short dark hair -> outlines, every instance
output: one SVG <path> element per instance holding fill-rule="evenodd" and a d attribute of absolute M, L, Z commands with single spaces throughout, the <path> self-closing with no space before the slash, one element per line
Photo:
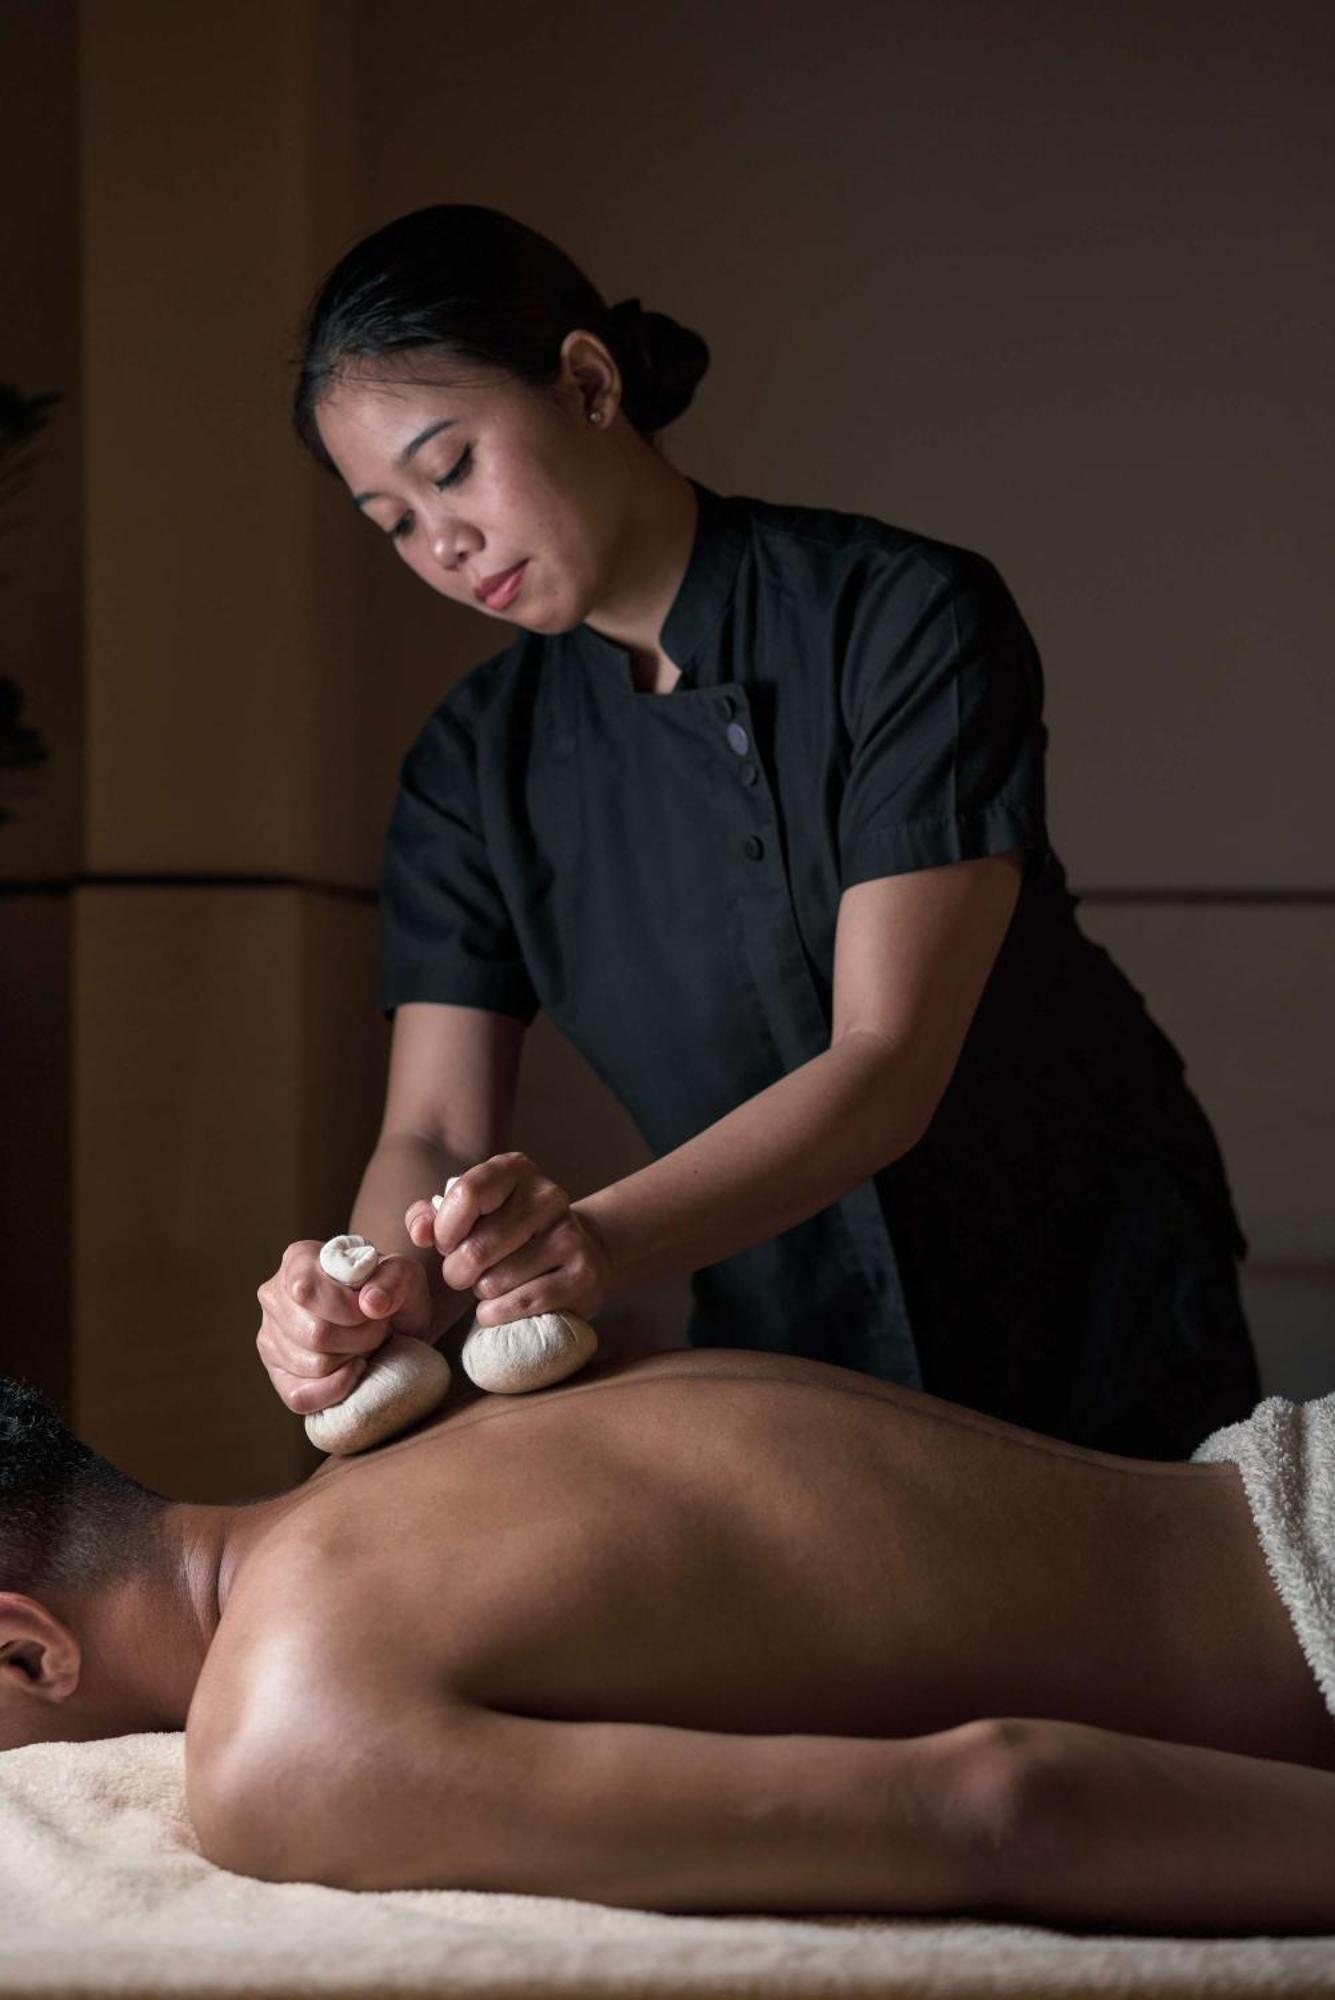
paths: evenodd
<path fill-rule="evenodd" d="M 559 374 L 560 347 L 567 333 L 583 327 L 605 341 L 623 377 L 623 410 L 637 432 L 649 439 L 686 410 L 710 360 L 704 338 L 662 313 L 644 310 L 634 297 L 609 308 L 573 259 L 542 235 L 497 210 L 464 203 L 421 208 L 387 224 L 349 249 L 319 286 L 306 316 L 293 413 L 298 435 L 323 465 L 333 469 L 316 425 L 317 406 L 350 365 L 416 349 L 433 349 L 459 360 L 498 368 L 533 384 L 551 385 Z"/>
<path fill-rule="evenodd" d="M 93 1588 L 146 1567 L 156 1552 L 155 1525 L 168 1503 L 165 1498 L 139 1485 L 73 1436 L 38 1392 L 27 1384 L 0 1374 L 0 1589 L 38 1597 L 55 1587 Z"/>

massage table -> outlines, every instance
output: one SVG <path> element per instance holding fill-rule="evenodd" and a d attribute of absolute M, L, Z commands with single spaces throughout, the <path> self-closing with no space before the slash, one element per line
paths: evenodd
<path fill-rule="evenodd" d="M 39 1744 L 0 1754 L 0 1994 L 19 2000 L 32 1996 L 219 1996 L 219 2000 L 288 2000 L 288 1996 L 371 1995 L 547 2000 L 547 1996 L 635 1996 L 635 2000 L 824 2000 L 824 1996 L 1033 1996 L 1137 1995 L 1165 1999 L 1274 1994 L 1335 1997 L 1335 1937 L 1184 1939 L 1071 1934 L 1018 1924 L 897 1919 L 663 1916 L 556 1899 L 463 1892 L 354 1893 L 311 1885 L 262 1883 L 215 1868 L 200 1857 L 183 1804 L 183 1735 L 165 1732 L 81 1743 Z"/>

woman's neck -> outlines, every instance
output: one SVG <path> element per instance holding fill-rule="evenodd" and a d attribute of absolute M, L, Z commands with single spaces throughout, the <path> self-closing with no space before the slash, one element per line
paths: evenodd
<path fill-rule="evenodd" d="M 679 677 L 679 667 L 661 648 L 661 631 L 685 576 L 694 546 L 699 507 L 692 483 L 637 439 L 655 465 L 636 481 L 633 501 L 627 509 L 612 574 L 602 600 L 584 621 L 607 640 L 630 651 L 636 686 L 643 691 L 667 692 Z"/>

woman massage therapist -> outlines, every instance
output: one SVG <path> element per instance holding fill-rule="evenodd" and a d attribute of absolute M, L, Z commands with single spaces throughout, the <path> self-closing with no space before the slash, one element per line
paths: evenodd
<path fill-rule="evenodd" d="M 261 1291 L 260 1354 L 287 1406 L 305 1414 L 346 1397 L 387 1326 L 436 1338 L 470 1306 L 486 1324 L 564 1307 L 589 1318 L 625 1285 L 692 1272 L 692 1342 L 804 1353 L 897 1381 L 1088 1446 L 1174 1458 L 1253 1406 L 1260 1391 L 1235 1279 L 1243 1247 L 1214 1138 L 1171 1048 L 1109 957 L 1084 937 L 1044 824 L 1041 668 L 1028 630 L 995 569 L 980 556 L 852 514 L 718 496 L 668 463 L 655 435 L 685 409 L 709 359 L 700 337 L 631 300 L 611 309 L 558 248 L 495 210 L 447 205 L 405 215 L 354 247 L 322 284 L 309 319 L 295 412 L 300 435 L 427 587 L 494 620 L 509 644 L 457 684 L 427 722 L 405 759 L 382 872 L 383 1006 L 395 1019 L 384 1122 L 348 1225 L 388 1254 L 360 1295 L 322 1274 L 315 1239 L 291 1245 Z M 645 1169 L 574 1201 L 530 1160 L 505 1149 L 524 1028 L 541 1006 L 622 1099 L 657 1157 Z M 463 1176 L 436 1216 L 424 1198 Z"/>

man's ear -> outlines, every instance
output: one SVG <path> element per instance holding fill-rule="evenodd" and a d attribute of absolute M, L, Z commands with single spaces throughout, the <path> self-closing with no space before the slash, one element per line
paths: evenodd
<path fill-rule="evenodd" d="M 26 1693 L 47 1701 L 62 1701 L 74 1694 L 80 1682 L 81 1648 L 73 1633 L 55 1614 L 37 1600 L 16 1593 L 0 1592 L 0 1689 L 20 1687 Z"/>

